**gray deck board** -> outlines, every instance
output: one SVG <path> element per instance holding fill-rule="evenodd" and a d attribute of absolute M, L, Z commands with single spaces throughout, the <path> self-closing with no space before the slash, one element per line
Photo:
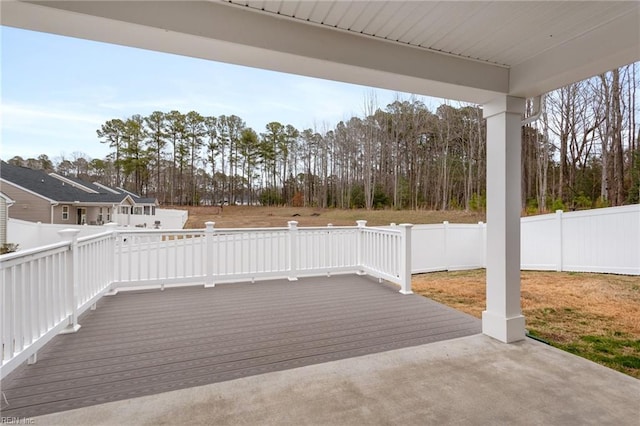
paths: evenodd
<path fill-rule="evenodd" d="M 234 379 L 243 377 L 475 334 L 481 331 L 479 320 L 417 295 L 403 296 L 395 286 L 354 275 L 343 275 L 329 278 L 305 278 L 293 283 L 283 280 L 223 285 L 208 290 L 199 286 L 127 292 L 101 299 L 96 310 L 88 312 L 80 318 L 81 329 L 75 334 L 57 336 L 38 354 L 37 364 L 21 366 L 0 384 L 9 404 L 2 401 L 2 416 L 29 417 L 107 402 Z"/>

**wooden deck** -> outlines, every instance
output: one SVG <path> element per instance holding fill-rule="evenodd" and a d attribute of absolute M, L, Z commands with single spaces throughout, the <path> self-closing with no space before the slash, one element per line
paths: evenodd
<path fill-rule="evenodd" d="M 2 417 L 30 417 L 108 402 L 235 379 L 243 377 L 476 334 L 482 330 L 479 320 L 417 295 L 402 296 L 395 286 L 354 275 L 344 275 L 327 278 L 306 278 L 296 282 L 278 281 L 221 285 L 209 290 L 199 286 L 122 293 L 101 299 L 96 311 L 89 311 L 80 319 L 81 329 L 75 334 L 57 336 L 39 353 L 37 364 L 21 366 L 0 384 L 8 404 L 2 399 Z"/>

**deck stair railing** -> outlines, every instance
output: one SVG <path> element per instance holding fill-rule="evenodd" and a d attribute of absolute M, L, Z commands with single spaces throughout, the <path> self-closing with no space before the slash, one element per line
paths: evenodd
<path fill-rule="evenodd" d="M 0 256 L 0 356 L 2 363 L 0 378 L 4 378 L 24 361 L 36 363 L 38 350 L 59 333 L 72 333 L 79 329 L 78 317 L 88 309 L 94 309 L 99 298 L 123 289 L 201 284 L 213 288 L 216 284 L 282 278 L 294 281 L 300 277 L 328 275 L 342 273 L 364 273 L 399 284 L 401 293 L 411 294 L 411 224 L 381 228 L 366 227 L 366 221 L 359 221 L 357 226 L 298 227 L 294 220 L 282 228 L 236 229 L 217 229 L 211 221 L 202 230 L 119 230 L 114 227 L 103 233 L 77 239 L 78 230 L 64 230 L 59 232 L 62 242 Z"/>

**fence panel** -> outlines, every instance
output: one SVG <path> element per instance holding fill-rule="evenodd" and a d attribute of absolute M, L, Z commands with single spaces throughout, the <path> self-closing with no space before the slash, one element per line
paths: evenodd
<path fill-rule="evenodd" d="M 446 244 L 447 270 L 458 270 L 475 269 L 483 267 L 484 247 L 484 224 L 446 224 Z"/>
<path fill-rule="evenodd" d="M 247 279 L 253 279 L 280 277 L 286 277 L 290 265 L 289 261 L 288 232 L 287 228 L 267 228 L 263 229 L 216 229 L 213 235 L 213 251 L 207 260 L 212 263 L 214 282 L 226 282 Z"/>
<path fill-rule="evenodd" d="M 562 269 L 567 271 L 600 272 L 630 274 L 640 275 L 640 205 L 629 206 L 568 213 L 562 214 Z"/>
<path fill-rule="evenodd" d="M 444 224 L 434 224 L 432 225 L 415 225 L 412 230 L 412 248 L 411 252 L 412 272 L 417 273 L 440 271 L 447 270 L 448 268 L 446 249 L 446 234 Z"/>
<path fill-rule="evenodd" d="M 297 233 L 297 250 L 293 253 L 298 274 L 303 275 L 326 273 L 334 273 L 348 271 L 357 272 L 357 257 L 358 229 L 354 227 L 327 227 L 325 228 L 300 228 Z"/>
<path fill-rule="evenodd" d="M 561 237 L 561 227 L 555 214 L 521 218 L 521 268 L 525 270 L 558 270 L 562 244 Z"/>
<path fill-rule="evenodd" d="M 205 234 L 203 230 L 191 231 L 167 231 L 157 230 L 139 231 L 118 231 L 115 243 L 115 275 L 114 279 L 118 286 L 143 286 L 183 282 L 187 283 L 202 280 L 205 274 L 205 259 L 204 255 L 205 241 Z"/>

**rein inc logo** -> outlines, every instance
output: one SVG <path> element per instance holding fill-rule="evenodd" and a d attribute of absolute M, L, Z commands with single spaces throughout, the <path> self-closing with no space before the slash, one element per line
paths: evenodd
<path fill-rule="evenodd" d="M 13 417 L 9 416 L 9 417 L 2 416 L 1 418 L 0 416 L 0 424 L 15 425 L 30 425 L 35 424 L 35 420 L 33 418 L 25 417 Z"/>

